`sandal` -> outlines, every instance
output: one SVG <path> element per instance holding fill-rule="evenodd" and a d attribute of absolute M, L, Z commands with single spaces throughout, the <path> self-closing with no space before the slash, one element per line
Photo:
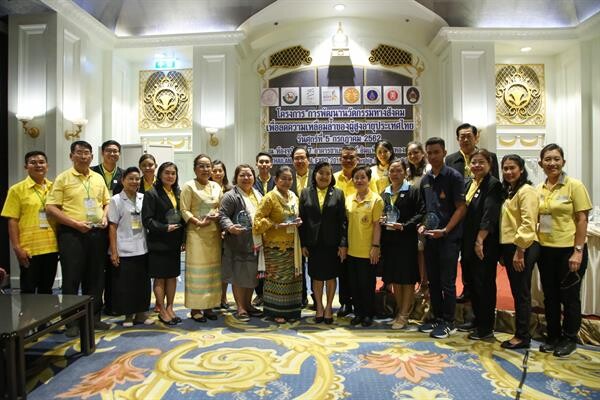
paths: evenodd
<path fill-rule="evenodd" d="M 247 312 L 243 312 L 241 313 L 237 313 L 237 319 L 242 322 L 248 322 L 250 321 L 250 317 Z"/>
<path fill-rule="evenodd" d="M 275 319 L 274 317 L 274 322 L 278 323 L 279 324 L 283 324 L 287 322 L 285 318 L 281 317 L 276 317 Z"/>
<path fill-rule="evenodd" d="M 196 313 L 191 316 L 191 320 L 192 319 L 197 322 L 202 323 L 206 323 L 207 321 L 207 320 L 206 316 L 200 313 Z"/>

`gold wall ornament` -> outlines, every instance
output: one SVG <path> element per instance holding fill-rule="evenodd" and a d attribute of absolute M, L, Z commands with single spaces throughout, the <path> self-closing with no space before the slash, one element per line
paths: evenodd
<path fill-rule="evenodd" d="M 310 57 L 310 51 L 299 45 L 284 49 L 273 54 L 269 58 L 269 63 L 271 67 L 296 68 L 302 65 L 310 65 L 312 62 L 312 57 Z"/>
<path fill-rule="evenodd" d="M 423 61 L 418 57 L 414 55 L 410 52 L 400 48 L 384 44 L 379 44 L 377 47 L 371 50 L 369 58 L 369 62 L 374 65 L 379 64 L 386 67 L 402 68 L 406 70 L 415 78 L 419 78 L 425 68 Z"/>
<path fill-rule="evenodd" d="M 498 125 L 545 126 L 545 77 L 543 64 L 530 64 L 526 65 L 514 64 L 496 64 L 496 121 Z"/>
<path fill-rule="evenodd" d="M 157 71 L 140 71 L 139 127 L 144 130 L 174 128 L 190 128 L 192 124 L 192 69 L 183 69 L 181 70 Z"/>

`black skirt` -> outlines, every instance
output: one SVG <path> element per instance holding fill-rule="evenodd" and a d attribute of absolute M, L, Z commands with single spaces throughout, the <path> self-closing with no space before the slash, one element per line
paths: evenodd
<path fill-rule="evenodd" d="M 151 251 L 148 256 L 149 258 L 149 274 L 151 278 L 165 279 L 178 277 L 181 272 L 181 253 L 179 249 L 178 250 L 162 251 Z"/>
<path fill-rule="evenodd" d="M 416 242 L 414 247 L 406 248 L 402 248 L 403 246 L 382 245 L 382 256 L 380 264 L 383 264 L 383 281 L 387 284 L 392 283 L 404 285 L 414 284 L 420 280 L 419 274 Z"/>
<path fill-rule="evenodd" d="M 150 303 L 151 288 L 150 279 L 148 272 L 147 255 L 129 257 L 120 257 L 120 266 L 116 267 L 112 266 L 110 277 L 111 277 L 111 311 L 116 314 L 121 315 L 131 314 L 144 312 L 148 310 Z"/>
<path fill-rule="evenodd" d="M 339 276 L 340 264 L 340 260 L 338 256 L 338 247 L 314 247 L 309 248 L 308 267 L 308 273 L 312 280 L 324 281 L 337 278 Z"/>

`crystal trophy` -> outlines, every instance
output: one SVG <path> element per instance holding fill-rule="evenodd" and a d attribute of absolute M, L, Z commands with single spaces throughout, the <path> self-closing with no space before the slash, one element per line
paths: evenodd
<path fill-rule="evenodd" d="M 390 225 L 397 222 L 400 216 L 400 214 L 399 209 L 395 206 L 391 204 L 387 204 L 384 208 L 384 213 L 386 224 L 386 225 Z"/>
<path fill-rule="evenodd" d="M 243 228 L 247 230 L 251 229 L 252 225 L 252 221 L 251 217 L 247 211 L 245 210 L 240 210 L 242 211 L 238 212 L 234 219 L 234 223 L 239 225 Z"/>
<path fill-rule="evenodd" d="M 438 216 L 435 212 L 430 212 L 426 213 L 423 219 L 423 225 L 425 226 L 426 230 L 431 230 L 438 229 L 440 224 L 440 220 Z"/>
<path fill-rule="evenodd" d="M 181 215 L 178 209 L 170 209 L 165 213 L 165 218 L 168 224 L 180 224 L 181 222 Z"/>

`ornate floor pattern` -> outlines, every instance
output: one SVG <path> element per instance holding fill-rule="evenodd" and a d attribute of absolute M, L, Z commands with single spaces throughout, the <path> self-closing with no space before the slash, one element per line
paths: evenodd
<path fill-rule="evenodd" d="M 335 325 L 314 324 L 313 318 L 309 316 L 296 323 L 279 326 L 266 320 L 256 319 L 244 324 L 227 312 L 216 321 L 200 324 L 188 319 L 174 329 L 158 325 L 125 329 L 115 324 L 110 331 L 97 334 L 97 351 L 89 357 L 78 356 L 78 340 L 67 341 L 63 334 L 49 335 L 28 348 L 27 357 L 31 372 L 28 382 L 29 399 L 204 399 L 392 399 L 489 399 L 514 398 L 521 378 L 524 351 L 508 351 L 500 348 L 500 342 L 511 335 L 498 333 L 494 342 L 473 342 L 461 333 L 444 340 L 435 340 L 413 330 L 393 332 L 384 321 L 371 328 L 354 328 L 349 325 L 349 318 L 338 319 Z M 529 355 L 527 376 L 521 399 L 600 399 L 600 348 L 582 347 L 567 360 L 538 352 L 535 345 Z M 187 310 L 179 308 L 178 315 L 183 318 Z"/>

